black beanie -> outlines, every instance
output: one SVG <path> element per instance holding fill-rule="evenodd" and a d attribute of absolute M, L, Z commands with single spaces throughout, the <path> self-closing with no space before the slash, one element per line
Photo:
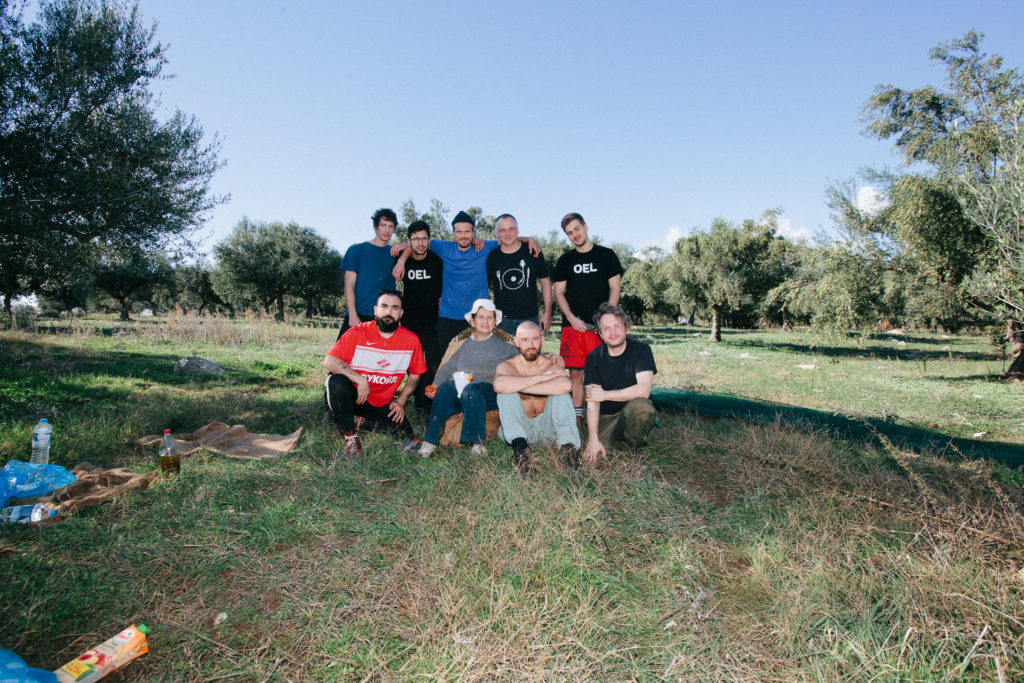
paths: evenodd
<path fill-rule="evenodd" d="M 456 223 L 467 222 L 475 226 L 475 221 L 473 217 L 469 214 L 464 211 L 460 211 L 452 220 L 452 224 L 453 228 Z"/>

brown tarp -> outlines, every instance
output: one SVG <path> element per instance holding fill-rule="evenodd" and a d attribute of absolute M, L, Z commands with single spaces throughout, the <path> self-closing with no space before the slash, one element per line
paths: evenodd
<path fill-rule="evenodd" d="M 249 433 L 243 425 L 230 426 L 219 422 L 214 422 L 188 434 L 175 434 L 174 439 L 180 454 L 185 455 L 203 448 L 234 458 L 243 459 L 260 459 L 277 457 L 294 449 L 302 433 L 302 428 L 288 435 L 265 434 Z M 162 435 L 151 435 L 139 439 L 138 443 L 143 446 L 148 446 L 158 443 L 163 439 Z"/>
<path fill-rule="evenodd" d="M 76 510 L 98 505 L 110 499 L 130 491 L 143 490 L 159 475 L 157 469 L 145 474 L 134 473 L 122 468 L 105 469 L 83 462 L 74 467 L 71 471 L 76 477 L 76 481 L 49 493 L 27 498 L 12 499 L 8 504 L 13 505 L 44 503 L 57 510 L 56 514 L 38 523 L 30 523 L 36 526 L 49 526 L 65 520 Z"/>

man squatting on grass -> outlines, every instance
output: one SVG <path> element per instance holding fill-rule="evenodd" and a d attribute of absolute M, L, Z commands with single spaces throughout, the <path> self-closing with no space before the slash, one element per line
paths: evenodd
<path fill-rule="evenodd" d="M 649 345 L 628 337 L 630 319 L 620 307 L 605 303 L 598 308 L 595 322 L 603 343 L 587 355 L 584 372 L 585 393 L 587 404 L 588 441 L 583 457 L 587 462 L 594 462 L 618 441 L 623 440 L 632 447 L 645 443 L 656 416 L 656 410 L 649 398 L 654 375 L 657 371 L 652 351 Z"/>
<path fill-rule="evenodd" d="M 552 277 L 555 299 L 563 315 L 560 353 L 570 371 L 573 402 L 577 417 L 581 417 L 583 402 L 584 365 L 587 354 L 602 342 L 590 324 L 595 316 L 599 305 L 606 302 L 616 306 L 619 302 L 623 269 L 616 254 L 609 248 L 594 244 L 588 236 L 588 227 L 579 213 L 568 213 L 562 218 L 561 227 L 574 247 L 561 255 L 557 261 Z"/>
<path fill-rule="evenodd" d="M 501 313 L 488 298 L 475 300 L 465 318 L 472 330 L 463 332 L 452 341 L 435 376 L 436 389 L 427 429 L 417 454 L 426 457 L 431 455 L 439 442 L 441 433 L 449 417 L 461 411 L 463 418 L 460 443 L 470 444 L 473 455 L 486 454 L 486 411 L 498 409 L 493 385 L 495 370 L 499 364 L 518 354 L 509 336 L 495 328 L 501 320 Z M 459 395 L 453 377 L 459 371 L 472 374 L 473 378 Z"/>
<path fill-rule="evenodd" d="M 401 294 L 393 290 L 382 290 L 378 296 L 372 321 L 360 323 L 346 331 L 327 353 L 322 364 L 330 373 L 325 382 L 327 408 L 346 441 L 346 453 L 350 458 L 362 455 L 362 446 L 357 429 L 365 422 L 370 429 L 397 430 L 412 438 L 413 431 L 405 412 L 405 405 L 426 368 L 419 340 L 415 334 L 399 325 L 403 310 Z M 409 375 L 401 394 L 396 398 L 395 392 L 408 371 Z"/>
<path fill-rule="evenodd" d="M 523 480 L 533 476 L 531 447 L 560 447 L 560 455 L 567 466 L 578 470 L 580 439 L 570 394 L 572 386 L 568 371 L 540 353 L 544 336 L 536 322 L 524 321 L 517 326 L 515 342 L 520 354 L 497 366 L 493 383 L 500 417 L 502 438 L 512 446 L 516 464 Z"/>

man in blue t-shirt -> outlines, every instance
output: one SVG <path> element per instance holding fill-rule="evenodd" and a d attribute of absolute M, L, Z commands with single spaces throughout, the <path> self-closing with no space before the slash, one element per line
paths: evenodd
<path fill-rule="evenodd" d="M 395 290 L 396 282 L 391 273 L 395 260 L 388 245 L 397 225 L 397 216 L 392 209 L 380 208 L 372 216 L 374 235 L 373 239 L 350 246 L 346 252 L 341 267 L 344 272 L 344 290 L 347 309 L 338 338 L 351 327 L 374 318 L 374 310 L 379 292 L 383 289 Z"/>
<path fill-rule="evenodd" d="M 475 219 L 465 211 L 460 211 L 452 221 L 454 242 L 431 239 L 429 248 L 442 259 L 443 267 L 443 283 L 437 327 L 439 346 L 443 355 L 451 339 L 468 327 L 464 315 L 470 312 L 473 302 L 478 299 L 489 299 L 486 266 L 487 256 L 500 245 L 497 241 L 475 239 Z M 392 273 L 395 278 L 401 279 L 404 274 L 405 262 L 411 251 L 407 248 L 400 258 Z M 540 254 L 539 246 L 533 238 L 520 238 L 527 243 L 531 254 Z"/>

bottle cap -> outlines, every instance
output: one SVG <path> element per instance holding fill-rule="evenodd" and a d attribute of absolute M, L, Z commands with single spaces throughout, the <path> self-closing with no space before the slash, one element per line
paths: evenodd
<path fill-rule="evenodd" d="M 149 631 L 148 627 L 144 624 L 138 624 L 137 629 L 138 630 L 145 635 L 148 635 Z"/>
<path fill-rule="evenodd" d="M 40 419 L 40 423 L 47 423 L 48 421 L 48 419 L 44 417 Z"/>
<path fill-rule="evenodd" d="M 165 436 L 166 435 L 171 433 L 171 430 L 169 429 L 165 429 L 164 432 Z"/>

